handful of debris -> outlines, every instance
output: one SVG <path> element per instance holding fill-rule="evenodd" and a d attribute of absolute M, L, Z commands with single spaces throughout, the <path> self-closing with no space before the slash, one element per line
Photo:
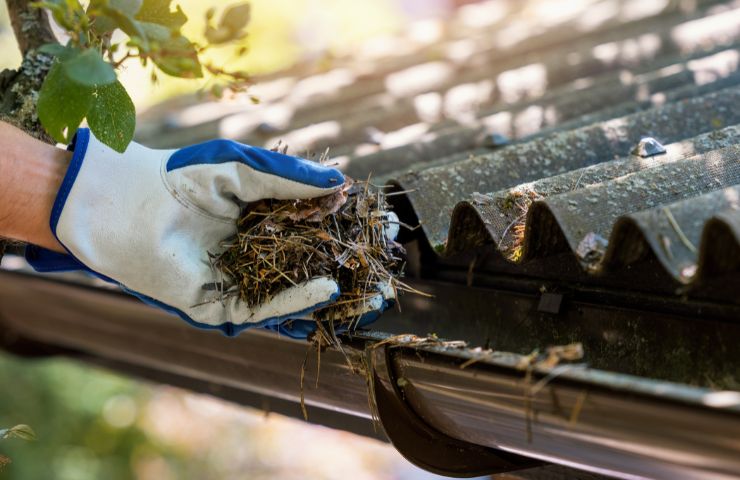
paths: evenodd
<path fill-rule="evenodd" d="M 333 278 L 339 285 L 341 293 L 336 302 L 316 312 L 315 319 L 351 324 L 366 301 L 379 294 L 379 290 L 386 284 L 397 294 L 398 290 L 412 290 L 399 280 L 403 272 L 405 251 L 401 245 L 388 237 L 385 232 L 398 228 L 397 218 L 389 212 L 390 207 L 381 188 L 347 178 L 344 188 L 329 196 L 307 200 L 262 200 L 248 205 L 239 221 L 236 237 L 226 241 L 226 250 L 215 259 L 215 266 L 236 281 L 241 299 L 251 306 L 266 302 L 283 290 L 315 277 L 326 276 Z"/>

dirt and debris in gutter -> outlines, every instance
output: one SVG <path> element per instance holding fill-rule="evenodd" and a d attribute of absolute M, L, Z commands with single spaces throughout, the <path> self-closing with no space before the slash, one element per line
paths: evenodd
<path fill-rule="evenodd" d="M 444 340 L 433 334 L 423 337 L 412 334 L 400 334 L 367 344 L 363 349 L 344 346 L 337 336 L 320 326 L 311 338 L 301 370 L 300 379 L 300 405 L 304 418 L 308 421 L 308 414 L 305 403 L 305 385 L 304 380 L 310 354 L 314 350 L 317 356 L 316 387 L 318 388 L 320 372 L 321 352 L 331 346 L 342 353 L 352 374 L 364 376 L 367 392 L 368 406 L 375 429 L 380 423 L 377 404 L 375 402 L 375 357 L 372 352 L 382 347 L 393 348 L 432 348 L 432 351 L 445 350 L 453 350 L 465 352 L 470 358 L 459 365 L 459 369 L 464 369 L 477 362 L 492 360 L 498 356 L 511 356 L 512 354 L 479 347 L 470 348 L 466 341 Z M 537 349 L 529 355 L 522 357 L 516 368 L 524 371 L 523 398 L 527 413 L 526 417 L 528 437 L 531 441 L 531 424 L 534 416 L 533 397 L 552 380 L 567 370 L 568 366 L 560 363 L 577 362 L 583 358 L 584 352 L 581 342 L 548 347 L 543 354 Z M 569 417 L 571 422 L 577 422 L 584 398 L 574 408 Z M 533 382 L 535 370 L 549 372 L 546 376 L 537 382 Z M 402 389 L 410 383 L 405 377 L 398 377 L 396 381 L 397 386 Z"/>
<path fill-rule="evenodd" d="M 572 344 L 549 346 L 544 353 L 537 349 L 529 354 L 521 357 L 516 365 L 517 369 L 524 372 L 524 384 L 523 400 L 525 407 L 526 434 L 528 442 L 532 442 L 532 424 L 535 418 L 534 397 L 553 380 L 570 369 L 573 365 L 584 358 L 584 350 L 580 341 Z M 470 358 L 461 364 L 459 368 L 464 369 L 476 363 L 492 360 L 498 356 L 509 355 L 507 353 L 479 347 L 475 348 L 467 348 L 466 342 L 451 342 L 433 343 L 440 340 L 435 337 L 420 339 L 414 337 L 413 341 L 399 344 L 399 346 L 417 345 L 464 349 L 470 354 Z M 587 392 L 585 390 L 581 395 L 568 416 L 568 421 L 572 424 L 577 423 L 581 410 L 586 399 Z M 550 372 L 538 381 L 534 382 L 534 371 Z M 399 337 L 392 337 L 387 341 L 395 345 Z M 556 397 L 553 401 L 557 401 Z"/>
<path fill-rule="evenodd" d="M 321 352 L 330 347 L 337 349 L 344 357 L 350 370 L 354 374 L 364 377 L 367 390 L 368 405 L 375 430 L 379 424 L 379 417 L 374 395 L 374 378 L 375 364 L 373 352 L 381 347 L 396 348 L 405 348 L 437 347 L 455 349 L 462 349 L 467 348 L 467 341 L 450 341 L 441 339 L 434 334 L 422 337 L 412 334 L 401 334 L 389 337 L 369 344 L 362 349 L 354 348 L 345 346 L 333 331 L 329 331 L 323 324 L 317 322 L 318 328 L 309 339 L 309 345 L 301 368 L 300 379 L 300 405 L 304 418 L 308 421 L 308 415 L 305 403 L 305 385 L 304 380 L 310 354 L 314 350 L 317 356 L 316 377 L 315 387 L 318 388 L 321 363 Z M 403 387 L 404 378 L 399 378 L 399 387 Z"/>
<path fill-rule="evenodd" d="M 531 444 L 533 437 L 532 425 L 535 418 L 535 410 L 533 406 L 533 400 L 540 391 L 559 375 L 566 372 L 568 367 L 557 369 L 561 362 L 575 362 L 581 360 L 585 354 L 581 343 L 577 342 L 571 344 L 552 346 L 547 348 L 544 354 L 537 350 L 521 358 L 516 368 L 525 371 L 525 387 L 524 398 L 527 441 Z M 584 397 L 577 402 L 569 416 L 569 422 L 572 424 L 576 423 L 586 397 Z M 537 382 L 533 382 L 533 372 L 540 369 L 549 370 L 549 374 Z"/>
<path fill-rule="evenodd" d="M 564 361 L 571 362 L 581 360 L 584 355 L 583 347 L 581 343 L 572 343 L 572 344 L 553 346 L 547 348 L 544 354 L 537 349 L 528 355 L 523 357 L 517 365 L 517 369 L 529 371 L 542 368 L 551 369 L 555 367 Z"/>

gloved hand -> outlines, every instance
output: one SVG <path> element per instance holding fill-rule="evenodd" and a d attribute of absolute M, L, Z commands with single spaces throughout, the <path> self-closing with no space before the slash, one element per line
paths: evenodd
<path fill-rule="evenodd" d="M 177 150 L 154 150 L 132 142 L 122 155 L 109 148 L 95 138 L 88 129 L 79 129 L 71 147 L 74 153 L 54 205 L 50 222 L 52 231 L 70 255 L 60 255 L 34 246 L 26 250 L 29 263 L 39 271 L 86 270 L 115 283 L 144 301 L 176 314 L 197 327 L 221 329 L 226 335 L 235 335 L 246 328 L 256 326 L 269 328 L 296 337 L 304 337 L 315 328 L 315 323 L 303 324 L 314 310 L 330 303 L 339 296 L 339 287 L 332 278 L 318 277 L 281 292 L 269 302 L 250 308 L 235 295 L 220 298 L 219 291 L 224 288 L 224 277 L 209 263 L 209 253 L 221 252 L 220 242 L 236 234 L 236 223 L 242 204 L 266 198 L 303 199 L 330 194 L 342 186 L 344 178 L 339 171 L 309 161 L 227 140 L 215 140 Z M 375 319 L 388 304 L 384 295 L 380 293 L 358 313 L 362 325 Z"/>

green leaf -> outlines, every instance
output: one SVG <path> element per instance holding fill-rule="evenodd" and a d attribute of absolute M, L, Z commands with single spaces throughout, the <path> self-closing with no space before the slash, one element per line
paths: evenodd
<path fill-rule="evenodd" d="M 201 64 L 198 59 L 198 54 L 195 45 L 185 37 L 166 28 L 157 24 L 141 22 L 141 25 L 147 36 L 151 42 L 156 42 L 160 45 L 161 50 L 151 53 L 151 58 L 160 69 L 165 73 L 171 76 L 186 78 L 199 78 L 203 76 Z"/>
<path fill-rule="evenodd" d="M 174 58 L 165 55 L 153 58 L 156 65 L 165 73 L 171 76 L 185 78 L 201 78 L 203 75 L 202 68 L 197 59 L 180 57 Z"/>
<path fill-rule="evenodd" d="M 58 43 L 47 43 L 38 48 L 38 51 L 59 58 L 61 61 L 75 54 L 75 49 L 67 46 L 62 45 Z"/>
<path fill-rule="evenodd" d="M 227 28 L 235 34 L 247 26 L 251 17 L 251 8 L 249 3 L 238 4 L 233 5 L 226 9 L 221 18 L 219 27 Z"/>
<path fill-rule="evenodd" d="M 146 33 L 142 27 L 142 24 L 134 19 L 114 10 L 110 11 L 110 15 L 116 18 L 118 28 L 125 32 L 138 47 L 146 51 L 149 47 Z"/>
<path fill-rule="evenodd" d="M 56 23 L 61 27 L 67 30 L 73 29 L 73 26 L 67 16 L 68 11 L 65 2 L 57 0 L 53 0 L 49 1 L 44 1 L 34 2 L 30 4 L 33 7 L 46 9 L 50 11 Z"/>
<path fill-rule="evenodd" d="M 93 49 L 87 49 L 62 61 L 61 64 L 65 73 L 71 80 L 80 85 L 92 87 L 98 85 L 110 84 L 116 80 L 116 75 L 115 71 L 111 65 L 105 61 L 99 52 Z"/>
<path fill-rule="evenodd" d="M 108 6 L 117 10 L 130 16 L 134 16 L 141 10 L 142 6 L 142 0 L 109 0 Z"/>
<path fill-rule="evenodd" d="M 162 25 L 172 29 L 179 29 L 187 21 L 187 17 L 178 4 L 174 12 L 171 11 L 171 0 L 144 0 L 141 8 L 136 16 L 137 19 L 148 23 L 153 23 Z"/>
<path fill-rule="evenodd" d="M 102 5 L 98 7 L 104 14 L 97 17 L 94 26 L 94 30 L 99 34 L 111 32 L 117 28 L 119 28 L 131 36 L 137 33 L 137 29 L 134 18 L 136 14 L 140 9 L 142 5 L 142 0 L 110 0 L 107 5 Z"/>
<path fill-rule="evenodd" d="M 36 440 L 36 434 L 30 426 L 24 424 L 20 424 L 8 429 L 0 429 L 0 439 L 14 438 L 18 438 L 26 441 Z"/>
<path fill-rule="evenodd" d="M 87 121 L 91 130 L 98 139 L 118 152 L 124 152 L 133 137 L 135 126 L 135 107 L 127 92 L 119 81 L 110 84 L 98 87 L 92 105 L 87 114 Z"/>
<path fill-rule="evenodd" d="M 40 90 L 37 106 L 38 115 L 41 123 L 52 138 L 59 142 L 68 142 L 77 129 L 90 108 L 93 95 L 93 88 L 82 86 L 69 79 L 60 63 L 55 63 L 50 70 Z M 65 137 L 65 128 L 67 133 Z"/>
<path fill-rule="evenodd" d="M 160 24 L 147 22 L 139 22 L 139 26 L 147 39 L 151 41 L 155 41 L 163 45 L 168 42 L 173 35 L 172 30 Z"/>
<path fill-rule="evenodd" d="M 239 39 L 245 36 L 243 29 L 249 23 L 251 15 L 250 5 L 246 3 L 230 6 L 222 15 L 218 27 L 215 27 L 209 23 L 206 27 L 205 34 L 207 40 L 213 44 L 220 44 Z"/>

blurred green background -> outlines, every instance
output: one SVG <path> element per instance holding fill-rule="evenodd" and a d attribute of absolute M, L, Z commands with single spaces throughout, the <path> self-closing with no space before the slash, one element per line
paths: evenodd
<path fill-rule="evenodd" d="M 31 480 L 40 479 L 81 480 L 104 479 L 174 480 L 239 479 L 424 479 L 439 478 L 413 467 L 388 445 L 348 433 L 311 425 L 304 422 L 237 406 L 212 397 L 190 393 L 172 387 L 142 383 L 67 360 L 22 360 L 0 354 L 0 378 L 3 388 L 0 398 L 0 425 L 31 424 L 39 439 L 32 442 L 15 439 L 0 440 L 0 452 L 13 460 L 0 474 L 0 478 Z"/>
<path fill-rule="evenodd" d="M 137 479 L 148 480 L 188 479 L 333 478 L 369 479 L 374 478 L 425 479 L 434 477 L 411 466 L 390 447 L 379 442 L 277 416 L 242 408 L 207 396 L 197 395 L 162 385 L 147 384 L 68 360 L 23 360 L 0 353 L 0 429 L 23 423 L 31 425 L 39 436 L 33 443 L 15 439 L 0 440 L 0 453 L 13 460 L 0 473 L 0 478 L 31 480 Z M 389 0 L 360 1 L 350 0 L 252 0 L 253 14 L 247 41 L 250 51 L 244 58 L 227 58 L 215 51 L 213 60 L 257 74 L 284 68 L 302 58 L 345 53 L 372 36 L 398 31 L 406 20 L 397 3 Z M 163 78 L 158 85 L 151 86 L 148 73 L 136 63 L 129 64 L 121 77 L 140 111 L 162 99 L 200 88 L 200 82 Z M 5 9 L 5 2 L 0 2 L 0 68 L 15 68 L 20 60 Z M 204 26 L 204 12 L 212 5 L 223 7 L 223 3 L 192 0 L 178 1 L 190 18 L 185 31 L 197 39 Z"/>

